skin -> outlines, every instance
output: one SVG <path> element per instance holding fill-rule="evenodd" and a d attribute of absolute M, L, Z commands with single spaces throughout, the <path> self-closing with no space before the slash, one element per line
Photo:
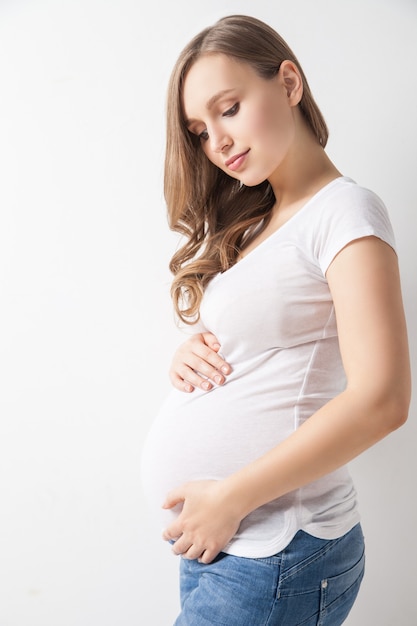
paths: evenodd
<path fill-rule="evenodd" d="M 314 414 L 285 441 L 237 472 L 219 481 L 193 481 L 180 486 L 167 495 L 164 505 L 167 509 L 183 502 L 182 512 L 163 533 L 164 540 L 174 539 L 173 553 L 210 563 L 235 534 L 243 518 L 260 506 L 321 477 L 347 463 L 404 423 L 408 416 L 411 388 L 407 334 L 402 301 L 397 257 L 389 245 L 374 237 L 366 237 L 350 243 L 333 259 L 326 276 L 336 312 L 341 353 L 347 379 L 346 389 Z M 340 174 L 308 128 L 297 106 L 302 96 L 302 81 L 297 69 L 289 60 L 283 63 L 276 78 L 267 81 L 258 77 L 250 67 L 220 55 L 199 58 L 189 72 L 184 86 L 184 109 L 191 131 L 201 136 L 202 149 L 213 163 L 245 184 L 256 184 L 268 177 L 277 199 L 268 228 L 243 251 L 242 257 L 293 216 L 313 194 Z M 218 354 L 220 343 L 212 333 L 195 334 L 181 345 L 174 357 L 170 372 L 171 382 L 180 390 L 191 392 L 197 386 L 207 390 L 215 384 L 223 384 L 232 367 Z M 249 151 L 237 171 L 230 172 L 225 163 L 231 156 Z M 207 101 L 225 90 L 229 90 L 208 109 Z M 209 381 L 195 372 L 200 371 Z"/>
<path fill-rule="evenodd" d="M 187 392 L 192 392 L 196 386 L 206 391 L 212 389 L 213 385 L 220 385 L 224 384 L 227 375 L 231 373 L 232 367 L 217 353 L 221 347 L 216 337 L 211 333 L 207 332 L 194 335 L 188 340 L 179 346 L 174 356 L 169 373 L 172 384 L 179 390 Z M 197 372 L 201 372 L 206 378 L 201 377 Z"/>

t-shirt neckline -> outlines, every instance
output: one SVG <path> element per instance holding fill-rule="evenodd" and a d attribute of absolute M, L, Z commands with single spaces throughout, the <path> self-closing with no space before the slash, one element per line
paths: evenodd
<path fill-rule="evenodd" d="M 344 182 L 349 182 L 354 183 L 353 179 L 347 176 L 342 175 L 335 178 L 328 183 L 327 183 L 316 192 L 302 205 L 298 211 L 260 243 L 226 271 L 228 271 L 234 267 L 239 266 L 252 256 L 257 250 L 262 248 L 269 242 L 296 222 L 303 213 L 323 194 L 329 191 L 332 187 Z"/>

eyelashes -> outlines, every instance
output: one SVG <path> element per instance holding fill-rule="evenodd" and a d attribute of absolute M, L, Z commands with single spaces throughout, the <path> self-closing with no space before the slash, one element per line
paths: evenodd
<path fill-rule="evenodd" d="M 222 117 L 231 117 L 237 113 L 239 109 L 239 103 L 237 102 L 229 109 L 222 114 Z"/>
<path fill-rule="evenodd" d="M 238 113 L 240 107 L 240 103 L 236 102 L 233 106 L 228 109 L 221 114 L 222 117 L 232 117 Z M 207 129 L 206 129 L 202 131 L 202 132 L 198 134 L 198 138 L 203 141 L 207 141 L 209 137 Z"/>

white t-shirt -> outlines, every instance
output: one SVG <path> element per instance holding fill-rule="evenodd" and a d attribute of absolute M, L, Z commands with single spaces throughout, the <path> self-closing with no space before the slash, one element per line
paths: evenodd
<path fill-rule="evenodd" d="M 145 492 L 163 528 L 168 525 L 179 510 L 163 511 L 161 505 L 168 491 L 184 482 L 196 479 L 221 479 L 236 471 L 284 440 L 319 408 L 344 389 L 346 381 L 339 349 L 334 308 L 325 273 L 336 254 L 351 241 L 373 234 L 395 248 L 394 237 L 386 208 L 375 194 L 346 177 L 340 177 L 321 189 L 287 222 L 227 271 L 216 276 L 207 287 L 201 307 L 201 319 L 206 329 L 212 331 L 221 342 L 221 352 L 233 369 L 224 385 L 207 392 L 196 389 L 192 395 L 173 389 L 166 399 L 150 430 L 142 455 L 142 475 Z M 323 539 L 333 539 L 349 531 L 359 520 L 356 493 L 346 466 L 328 475 L 260 507 L 243 520 L 238 532 L 225 549 L 226 553 L 246 557 L 267 557 L 283 549 L 300 529 Z"/>

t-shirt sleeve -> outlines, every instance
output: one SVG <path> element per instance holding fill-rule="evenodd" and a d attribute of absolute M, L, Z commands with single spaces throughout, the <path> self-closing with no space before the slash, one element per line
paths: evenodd
<path fill-rule="evenodd" d="M 387 209 L 381 199 L 373 192 L 360 186 L 352 185 L 346 189 L 342 189 L 327 200 L 320 214 L 319 220 L 316 226 L 314 240 L 314 254 L 324 275 L 335 256 L 348 244 L 357 239 L 368 236 L 376 236 L 388 244 L 395 250 L 395 238 Z"/>

